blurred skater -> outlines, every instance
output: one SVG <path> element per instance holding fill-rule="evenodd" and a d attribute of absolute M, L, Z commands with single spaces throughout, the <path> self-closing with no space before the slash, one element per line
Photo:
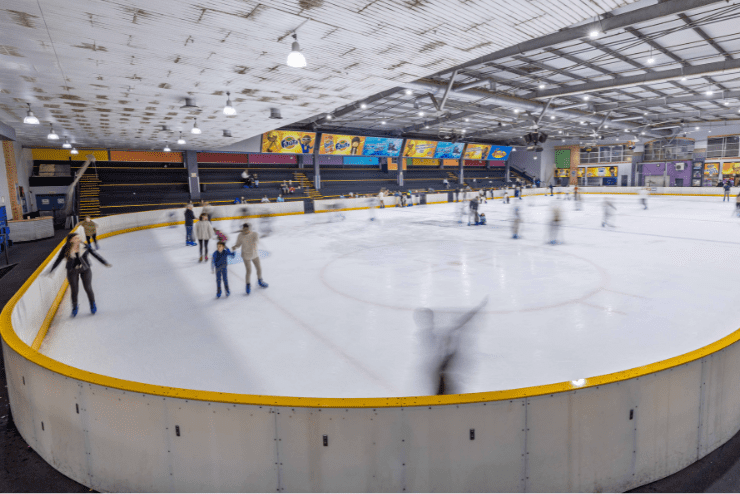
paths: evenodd
<path fill-rule="evenodd" d="M 86 216 L 84 221 L 80 223 L 84 230 L 87 244 L 92 245 L 91 238 L 95 244 L 95 249 L 98 250 L 99 248 L 97 240 L 97 224 L 91 220 L 91 216 Z"/>
<path fill-rule="evenodd" d="M 735 214 L 738 216 L 740 216 L 740 193 L 738 193 L 738 194 L 736 197 L 736 207 Z"/>
<path fill-rule="evenodd" d="M 213 209 L 209 203 L 207 201 L 203 201 L 201 204 L 202 208 L 201 210 L 201 214 L 206 214 L 208 218 L 209 221 L 211 221 L 213 214 Z"/>
<path fill-rule="evenodd" d="M 481 213 L 480 216 L 480 225 L 485 225 L 487 224 L 487 220 L 485 214 L 486 213 Z"/>
<path fill-rule="evenodd" d="M 643 209 L 646 210 L 648 209 L 648 197 L 649 195 L 648 188 L 641 188 L 638 194 L 639 194 L 640 202 L 643 206 Z"/>
<path fill-rule="evenodd" d="M 78 312 L 78 303 L 79 283 L 80 277 L 82 280 L 83 287 L 88 297 L 91 313 L 95 314 L 97 310 L 94 293 L 92 287 L 92 273 L 88 255 L 91 255 L 108 268 L 112 266 L 91 248 L 89 244 L 84 244 L 84 253 L 80 254 L 80 249 L 81 239 L 77 233 L 70 233 L 66 238 L 66 242 L 53 264 L 49 272 L 49 276 L 64 259 L 66 263 L 67 279 L 70 287 L 72 307 L 72 317 L 76 316 Z"/>
<path fill-rule="evenodd" d="M 609 198 L 605 198 L 603 204 L 603 216 L 602 227 L 615 227 L 610 222 L 613 213 L 611 212 L 616 210 L 616 208 L 613 204 Z"/>
<path fill-rule="evenodd" d="M 197 245 L 194 240 L 193 233 L 193 221 L 195 217 L 193 211 L 193 207 L 192 203 L 189 203 L 186 208 L 185 215 L 186 241 L 186 246 L 193 246 Z"/>
<path fill-rule="evenodd" d="M 468 226 L 471 226 L 471 217 L 472 217 L 474 225 L 479 225 L 478 206 L 478 198 L 474 197 L 469 203 L 468 222 Z"/>
<path fill-rule="evenodd" d="M 512 230 L 513 234 L 512 239 L 519 239 L 519 230 L 521 222 L 521 214 L 520 207 L 517 205 L 514 206 L 513 217 Z"/>
<path fill-rule="evenodd" d="M 260 217 L 260 230 L 263 237 L 267 237 L 271 234 L 273 230 L 272 225 L 273 219 L 269 212 L 268 208 L 267 210 L 263 210 L 262 214 Z"/>
<path fill-rule="evenodd" d="M 230 251 L 222 240 L 217 243 L 217 249 L 212 256 L 212 271 L 216 273 L 217 294 L 217 298 L 221 297 L 221 283 L 222 278 L 227 298 L 230 294 L 228 282 L 228 272 L 227 268 L 228 264 L 228 257 L 234 257 L 235 253 Z"/>
<path fill-rule="evenodd" d="M 723 203 L 726 199 L 729 203 L 730 199 L 730 190 L 731 186 L 729 181 L 726 181 L 723 187 L 724 190 Z"/>
<path fill-rule="evenodd" d="M 581 198 L 581 194 L 579 190 L 578 185 L 574 185 L 574 195 L 575 209 L 579 211 L 582 209 Z"/>
<path fill-rule="evenodd" d="M 249 223 L 244 223 L 242 229 L 235 242 L 233 249 L 241 248 L 241 255 L 246 268 L 246 293 L 250 295 L 251 289 L 250 283 L 251 279 L 252 263 L 256 269 L 256 272 L 259 286 L 266 289 L 269 285 L 263 281 L 261 265 L 259 257 L 258 242 L 258 234 L 250 229 Z"/>
<path fill-rule="evenodd" d="M 550 224 L 550 239 L 549 243 L 553 245 L 560 243 L 559 232 L 562 220 L 562 214 L 559 205 L 556 203 L 554 203 L 552 209 L 552 216 Z"/>
<path fill-rule="evenodd" d="M 195 226 L 195 233 L 199 243 L 199 262 L 204 261 L 204 255 L 206 263 L 208 260 L 208 243 L 211 238 L 215 236 L 215 232 L 207 216 L 204 212 L 200 217 L 199 221 Z"/>

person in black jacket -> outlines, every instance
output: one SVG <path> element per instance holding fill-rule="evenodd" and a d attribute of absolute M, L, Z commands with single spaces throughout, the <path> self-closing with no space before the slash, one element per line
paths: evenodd
<path fill-rule="evenodd" d="M 198 244 L 194 241 L 193 232 L 193 222 L 195 217 L 193 211 L 193 207 L 192 203 L 189 203 L 186 208 L 185 215 L 186 239 L 186 246 L 194 246 Z"/>
<path fill-rule="evenodd" d="M 78 303 L 79 281 L 81 277 L 83 285 L 88 297 L 92 314 L 95 314 L 97 310 L 92 285 L 92 272 L 88 257 L 90 254 L 107 267 L 113 266 L 110 264 L 91 248 L 89 244 L 83 243 L 84 247 L 84 253 L 80 254 L 81 246 L 80 248 L 81 240 L 77 233 L 70 233 L 67 237 L 66 242 L 60 253 L 53 264 L 49 272 L 50 275 L 62 261 L 66 259 L 67 278 L 70 286 L 72 303 L 73 308 L 72 313 L 72 317 L 76 316 L 78 312 Z"/>
<path fill-rule="evenodd" d="M 724 185 L 724 192 L 723 203 L 726 199 L 729 203 L 730 199 L 730 192 L 731 186 L 729 181 L 726 181 Z"/>

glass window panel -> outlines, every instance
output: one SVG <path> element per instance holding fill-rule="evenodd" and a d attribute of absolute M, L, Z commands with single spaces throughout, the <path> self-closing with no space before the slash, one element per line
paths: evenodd
<path fill-rule="evenodd" d="M 725 152 L 724 157 L 735 157 L 739 156 L 740 148 L 739 150 L 740 144 L 738 136 L 733 136 L 725 138 Z"/>
<path fill-rule="evenodd" d="M 599 161 L 602 162 L 610 162 L 611 160 L 611 147 L 609 146 L 604 146 L 599 148 Z"/>

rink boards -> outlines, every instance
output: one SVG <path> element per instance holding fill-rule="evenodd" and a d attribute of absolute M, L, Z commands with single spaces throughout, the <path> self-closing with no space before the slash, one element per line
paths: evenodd
<path fill-rule="evenodd" d="M 740 429 L 740 398 L 736 392 L 740 379 L 740 331 L 698 350 L 646 366 L 586 380 L 496 392 L 430 397 L 329 399 L 241 395 L 180 389 L 137 383 L 86 372 L 55 361 L 33 350 L 51 321 L 65 284 L 62 269 L 50 277 L 39 275 L 56 254 L 61 245 L 28 280 L 2 312 L 2 336 L 9 395 L 14 421 L 24 439 L 50 464 L 72 479 L 100 491 L 538 491 L 623 491 L 666 476 L 698 460 L 731 438 Z M 117 215 L 97 220 L 101 237 L 180 222 L 182 210 Z M 303 203 L 264 204 L 255 214 L 302 214 Z M 657 194 L 685 195 L 722 195 L 718 189 L 661 189 Z M 583 193 L 637 193 L 638 188 L 582 188 Z M 219 208 L 218 217 L 239 217 L 239 205 Z M 346 208 L 361 208 L 360 199 L 352 199 Z M 529 188 L 524 195 L 544 191 Z"/>

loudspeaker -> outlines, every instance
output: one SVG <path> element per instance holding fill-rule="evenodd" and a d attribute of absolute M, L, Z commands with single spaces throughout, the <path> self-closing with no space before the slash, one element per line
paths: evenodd
<path fill-rule="evenodd" d="M 545 143 L 548 137 L 548 135 L 544 133 L 540 133 L 539 138 L 540 139 L 538 139 L 540 143 Z"/>

